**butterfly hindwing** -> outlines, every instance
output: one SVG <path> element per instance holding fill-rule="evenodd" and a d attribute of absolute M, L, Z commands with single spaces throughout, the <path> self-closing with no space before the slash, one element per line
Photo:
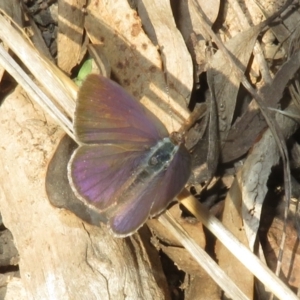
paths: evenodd
<path fill-rule="evenodd" d="M 186 183 L 189 178 L 191 171 L 191 159 L 190 155 L 185 147 L 181 145 L 178 150 L 178 151 L 174 156 L 168 167 L 165 171 L 163 179 L 159 183 L 160 188 L 160 192 L 156 196 L 155 200 L 151 208 L 150 212 L 150 216 L 153 217 L 162 212 L 172 199 L 173 199 L 177 196 L 184 187 Z"/>
<path fill-rule="evenodd" d="M 68 167 L 68 171 L 69 181 L 74 192 L 78 198 L 90 206 L 101 211 L 106 209 L 110 206 L 114 204 L 115 200 L 114 195 L 122 186 L 131 175 L 136 167 L 140 164 L 143 157 L 143 152 L 131 150 L 124 145 L 122 147 L 118 145 L 83 145 L 74 152 L 70 160 Z"/>
<path fill-rule="evenodd" d="M 180 147 L 178 151 L 167 169 L 160 172 L 146 185 L 141 184 L 139 190 L 133 194 L 125 201 L 116 208 L 112 210 L 112 213 L 108 216 L 110 220 L 109 225 L 113 233 L 117 236 L 124 237 L 138 230 L 149 217 L 153 217 L 161 213 L 183 188 L 190 175 L 191 165 L 190 155 L 184 147 Z"/>

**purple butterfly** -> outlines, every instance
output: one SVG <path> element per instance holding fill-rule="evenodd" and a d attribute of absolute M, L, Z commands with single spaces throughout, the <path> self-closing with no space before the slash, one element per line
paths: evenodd
<path fill-rule="evenodd" d="M 133 233 L 144 224 L 149 217 L 153 217 L 161 213 L 183 188 L 190 175 L 191 169 L 191 161 L 190 156 L 183 144 L 175 142 L 169 135 L 165 127 L 155 116 L 117 84 L 109 79 L 99 75 L 89 75 L 83 84 L 79 92 L 74 120 L 74 131 L 80 145 L 73 154 L 68 165 L 68 175 L 70 184 L 76 196 L 92 209 L 106 216 L 108 225 L 115 236 L 123 237 Z"/>

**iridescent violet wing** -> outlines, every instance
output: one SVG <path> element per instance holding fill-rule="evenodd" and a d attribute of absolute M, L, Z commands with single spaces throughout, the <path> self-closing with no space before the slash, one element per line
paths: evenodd
<path fill-rule="evenodd" d="M 139 175 L 145 166 L 149 165 L 149 152 L 151 147 L 155 146 L 160 139 L 168 135 L 166 128 L 158 119 L 118 85 L 110 80 L 98 75 L 90 75 L 86 80 L 80 90 L 77 103 L 74 123 L 75 133 L 79 141 L 84 144 L 74 152 L 68 166 L 68 174 L 71 187 L 78 198 L 95 210 L 106 214 L 112 231 L 118 236 L 125 236 L 135 231 L 146 221 L 149 216 L 155 216 L 165 208 L 182 189 L 190 174 L 190 158 L 186 149 L 182 145 L 168 167 L 157 172 L 154 177 L 149 177 L 147 184 L 139 184 Z"/>
<path fill-rule="evenodd" d="M 120 188 L 140 163 L 145 152 L 161 138 L 168 135 L 166 128 L 155 116 L 117 84 L 101 75 L 89 75 L 79 90 L 74 121 L 74 128 L 78 141 L 85 144 L 75 151 L 68 165 L 68 175 L 70 184 L 77 197 L 85 203 L 101 211 L 115 203 L 114 192 Z"/>
<path fill-rule="evenodd" d="M 109 220 L 109 226 L 115 236 L 122 237 L 130 235 L 141 227 L 149 217 L 154 217 L 167 208 L 168 204 L 177 196 L 184 187 L 190 175 L 191 169 L 191 162 L 190 155 L 184 146 L 180 146 L 179 150 L 175 155 L 168 168 L 162 172 L 158 172 L 149 185 L 145 186 L 141 185 L 139 192 L 135 194 L 125 202 L 114 208 L 106 214 Z"/>
<path fill-rule="evenodd" d="M 164 173 L 164 177 L 157 187 L 160 191 L 160 193 L 157 193 L 152 207 L 151 206 L 150 216 L 153 217 L 157 215 L 163 211 L 166 207 L 180 192 L 184 187 L 189 178 L 191 171 L 191 157 L 189 153 L 186 148 L 182 145 L 180 145 L 179 150 L 175 155 L 172 160 L 170 164 Z"/>
<path fill-rule="evenodd" d="M 99 143 L 104 143 L 121 144 L 128 142 L 133 146 L 142 147 L 152 146 L 155 142 L 163 137 L 169 136 L 164 125 L 154 115 L 116 83 L 111 80 L 100 75 L 91 74 L 87 77 L 78 94 L 74 123 L 75 134 L 80 142 L 88 144 Z"/>
<path fill-rule="evenodd" d="M 106 209 L 115 204 L 115 198 L 114 196 L 131 175 L 143 159 L 145 153 L 140 151 L 133 151 L 125 145 L 105 145 L 84 145 L 76 149 L 71 158 L 68 167 L 68 176 L 71 187 L 77 197 L 90 207 L 101 212 Z"/>

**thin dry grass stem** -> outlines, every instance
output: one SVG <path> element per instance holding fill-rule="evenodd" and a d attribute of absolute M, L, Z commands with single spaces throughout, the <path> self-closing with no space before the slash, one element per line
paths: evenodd
<path fill-rule="evenodd" d="M 278 262 L 276 270 L 276 274 L 278 275 L 280 271 L 284 245 L 286 238 L 286 221 L 288 214 L 289 207 L 291 195 L 291 187 L 290 170 L 288 153 L 284 138 L 276 121 L 271 117 L 267 107 L 266 107 L 264 99 L 251 85 L 243 73 L 235 63 L 227 49 L 219 38 L 207 24 L 208 24 L 207 18 L 199 5 L 195 3 L 199 11 L 199 13 L 203 21 L 203 25 L 208 34 L 209 34 L 217 45 L 220 50 L 231 65 L 236 73 L 241 75 L 242 80 L 241 81 L 243 85 L 256 101 L 259 106 L 262 113 L 277 143 L 283 161 L 284 177 L 285 196 L 287 200 L 286 203 L 286 207 L 284 215 L 285 220 L 284 225 L 281 243 L 280 244 L 280 251 L 278 257 Z M 262 24 L 262 28 L 268 25 L 271 19 L 272 21 L 275 16 L 279 15 L 279 11 L 276 14 L 264 22 Z M 294 1 L 288 1 L 285 5 L 280 11 L 280 13 L 290 5 Z"/>
<path fill-rule="evenodd" d="M 74 82 L 44 57 L 35 49 L 25 36 L 23 32 L 21 33 L 15 29 L 5 17 L 0 14 L 0 38 L 20 59 L 26 66 L 37 80 L 56 101 L 58 101 L 57 105 L 62 107 L 68 116 L 72 118 L 75 108 L 75 99 L 78 89 Z"/>
<path fill-rule="evenodd" d="M 1 44 L 0 46 L 0 63 L 6 70 L 22 87 L 30 97 L 40 105 L 45 112 L 49 114 L 52 118 L 56 120 L 57 122 L 70 137 L 75 140 L 73 132 L 73 127 L 72 123 L 55 105 L 51 99 L 44 94 L 41 90 L 23 70 L 14 60 L 7 52 Z"/>
<path fill-rule="evenodd" d="M 236 239 L 232 233 L 225 228 L 219 220 L 215 217 L 196 199 L 185 190 L 180 195 L 180 200 L 183 205 L 216 236 L 225 247 L 250 271 L 273 293 L 280 299 L 298 299 L 296 295 L 264 264 L 248 249 L 240 242 Z"/>
<path fill-rule="evenodd" d="M 179 223 L 175 220 L 171 214 L 167 211 L 165 214 L 161 215 L 158 219 L 180 242 L 189 252 L 193 257 L 211 277 L 222 289 L 225 293 L 233 299 L 249 299 L 236 285 L 227 275 L 217 264 L 194 240 L 190 238 L 188 234 Z"/>

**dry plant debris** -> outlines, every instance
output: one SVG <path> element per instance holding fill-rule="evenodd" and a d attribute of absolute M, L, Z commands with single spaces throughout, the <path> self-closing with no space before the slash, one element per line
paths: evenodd
<path fill-rule="evenodd" d="M 0 228 L 0 299 L 201 299 L 269 299 L 272 294 L 282 299 L 297 299 L 300 295 L 300 268 L 299 149 L 299 125 L 300 7 L 297 1 L 214 1 L 190 0 L 186 1 L 148 0 L 24 0 L 0 1 L 0 73 L 1 83 L 0 131 L 1 135 L 0 160 L 0 211 L 3 218 Z M 210 221 L 199 222 L 194 216 L 200 215 L 183 202 L 174 204 L 165 217 L 151 220 L 133 236 L 125 239 L 113 239 L 97 214 L 93 215 L 72 193 L 67 183 L 66 168 L 70 154 L 76 145 L 64 133 L 72 137 L 72 121 L 77 88 L 69 78 L 75 79 L 80 68 L 89 57 L 93 57 L 100 73 L 109 75 L 154 113 L 165 124 L 169 131 L 184 130 L 193 162 L 193 172 L 187 186 L 188 191 L 236 237 L 280 278 L 284 284 L 277 289 L 278 282 L 264 281 L 244 263 L 242 255 L 231 254 L 230 245 L 224 245 L 222 236 L 213 236 L 207 228 Z M 219 277 L 205 267 L 201 267 L 190 249 L 200 247 L 212 258 L 223 271 Z M 22 76 L 26 84 L 14 85 L 20 82 L 11 64 L 6 64 L 2 50 L 17 60 L 25 72 Z M 40 85 L 51 103 L 41 108 L 36 101 L 37 93 L 31 94 Z M 187 240 L 178 240 L 172 231 L 175 227 Z M 228 280 L 239 288 L 234 292 L 227 288 Z M 27 74 L 36 79 L 27 87 Z M 176 224 L 174 228 L 168 226 L 168 222 Z"/>

